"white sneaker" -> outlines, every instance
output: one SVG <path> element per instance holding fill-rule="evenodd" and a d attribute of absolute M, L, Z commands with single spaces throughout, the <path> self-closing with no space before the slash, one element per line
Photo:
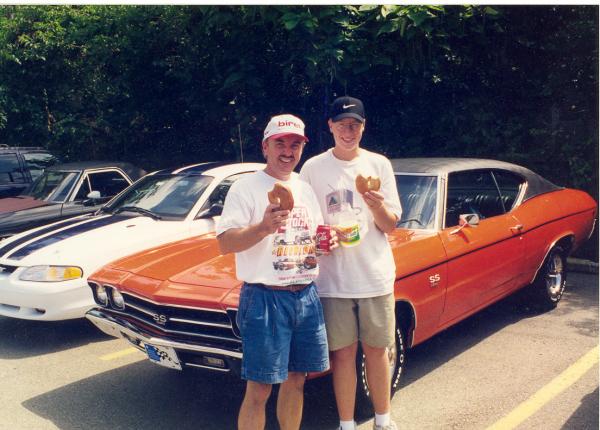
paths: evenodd
<path fill-rule="evenodd" d="M 387 425 L 385 426 L 380 426 L 375 424 L 375 421 L 373 424 L 373 430 L 397 430 L 397 427 L 394 421 L 390 421 L 391 422 Z"/>

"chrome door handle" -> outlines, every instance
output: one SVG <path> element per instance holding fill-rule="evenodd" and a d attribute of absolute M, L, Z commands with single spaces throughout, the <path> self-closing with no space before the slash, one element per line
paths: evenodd
<path fill-rule="evenodd" d="M 514 232 L 519 232 L 523 229 L 523 225 L 521 224 L 517 224 L 517 225 L 510 227 L 510 230 Z"/>

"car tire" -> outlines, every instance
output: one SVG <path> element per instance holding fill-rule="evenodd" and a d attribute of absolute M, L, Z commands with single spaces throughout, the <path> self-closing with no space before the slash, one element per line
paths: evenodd
<path fill-rule="evenodd" d="M 356 415 L 358 419 L 362 419 L 372 417 L 374 412 L 370 397 L 370 392 L 368 384 L 368 379 L 365 356 L 359 343 L 356 363 L 357 371 Z M 400 385 L 401 375 L 405 365 L 406 355 L 404 336 L 400 328 L 396 326 L 394 350 L 389 350 L 388 354 L 390 361 L 391 385 L 391 397 L 397 391 Z"/>
<path fill-rule="evenodd" d="M 564 292 L 566 281 L 566 254 L 563 248 L 557 245 L 551 249 L 547 256 L 530 288 L 532 303 L 535 307 L 541 310 L 550 310 L 555 308 L 561 299 Z"/>

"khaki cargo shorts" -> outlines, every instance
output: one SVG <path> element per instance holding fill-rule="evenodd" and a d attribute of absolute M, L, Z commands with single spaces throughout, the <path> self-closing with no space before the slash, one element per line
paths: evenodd
<path fill-rule="evenodd" d="M 330 352 L 349 346 L 358 340 L 372 347 L 379 348 L 388 347 L 394 343 L 395 323 L 395 299 L 393 293 L 386 295 L 368 298 L 332 298 L 320 297 L 324 313 L 328 342 Z"/>

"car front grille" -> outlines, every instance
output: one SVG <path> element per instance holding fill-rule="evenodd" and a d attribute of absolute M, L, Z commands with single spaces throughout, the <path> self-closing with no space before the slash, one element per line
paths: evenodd
<path fill-rule="evenodd" d="M 200 341 L 204 344 L 226 347 L 228 349 L 241 349 L 241 342 L 235 321 L 235 310 L 227 311 L 186 307 L 174 305 L 159 304 L 128 293 L 122 292 L 125 302 L 125 308 L 124 313 L 153 326 L 173 338 L 189 341 Z"/>
<path fill-rule="evenodd" d="M 227 349 L 227 350 L 241 352 L 241 340 L 236 323 L 237 309 L 230 309 L 226 311 L 219 309 L 200 308 L 158 303 L 127 292 L 120 291 L 124 297 L 125 309 L 117 309 L 112 302 L 106 307 L 114 313 L 129 317 L 128 319 L 138 321 L 147 327 L 171 340 Z M 90 281 L 89 283 L 94 291 L 97 283 Z M 103 285 L 108 290 L 116 287 L 110 285 Z"/>

